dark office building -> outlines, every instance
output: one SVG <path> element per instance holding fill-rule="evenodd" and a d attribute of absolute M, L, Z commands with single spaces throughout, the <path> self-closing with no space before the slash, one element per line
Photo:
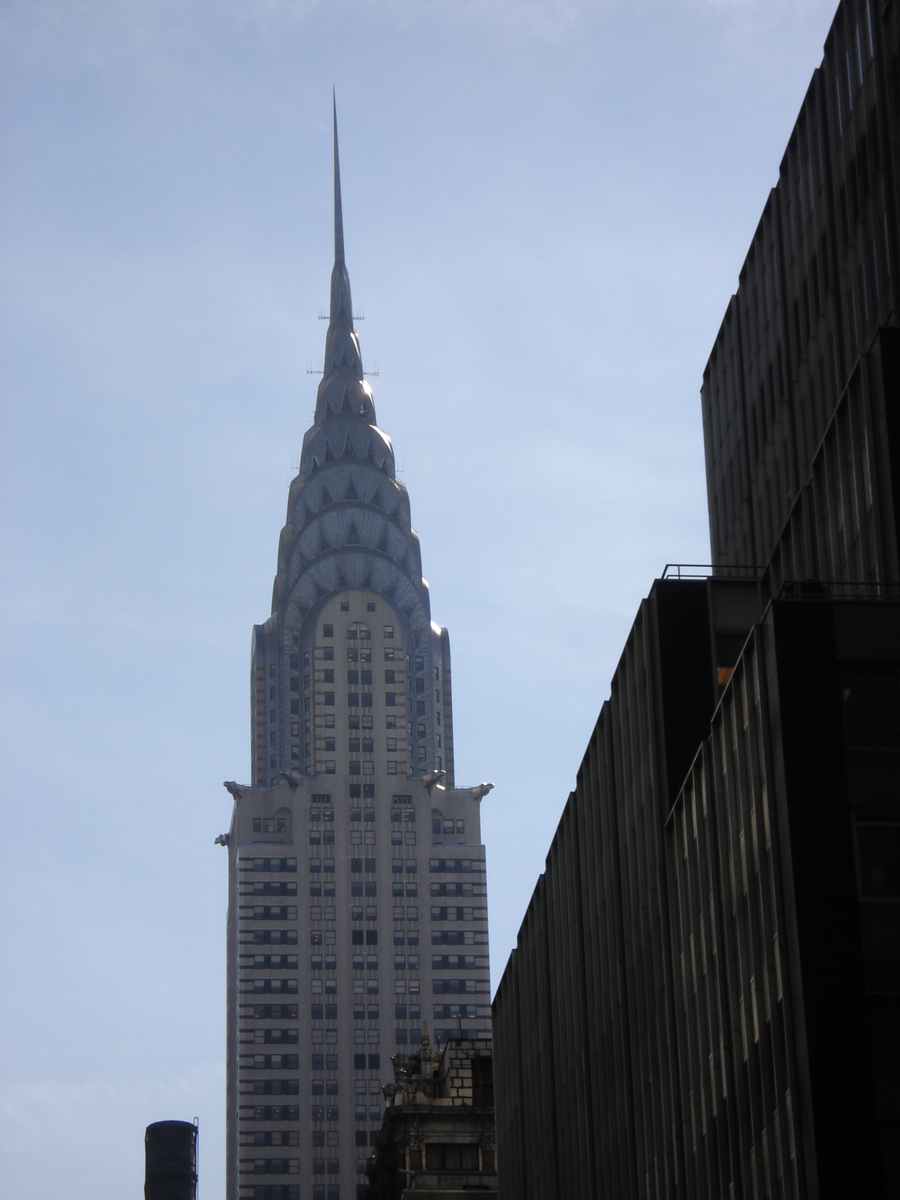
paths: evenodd
<path fill-rule="evenodd" d="M 897 202 L 900 81 L 897 2 L 841 3 L 765 211 L 704 375 L 702 394 L 713 566 L 705 579 L 667 570 L 640 607 L 495 999 L 493 1040 L 500 1200 L 607 1198 L 893 1197 L 900 1194 L 900 509 L 900 225 Z"/>

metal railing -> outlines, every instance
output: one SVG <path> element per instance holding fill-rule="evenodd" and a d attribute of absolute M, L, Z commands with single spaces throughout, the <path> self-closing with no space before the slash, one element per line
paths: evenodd
<path fill-rule="evenodd" d="M 661 579 L 703 579 L 707 578 L 726 579 L 739 579 L 758 580 L 763 576 L 764 568 L 752 565 L 675 564 L 666 564 L 662 574 Z"/>

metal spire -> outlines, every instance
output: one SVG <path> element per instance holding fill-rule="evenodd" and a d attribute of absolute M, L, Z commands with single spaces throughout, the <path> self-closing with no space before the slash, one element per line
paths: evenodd
<path fill-rule="evenodd" d="M 331 275 L 329 325 L 326 337 L 323 378 L 318 390 L 315 421 L 318 425 L 330 416 L 348 412 L 374 425 L 375 413 L 371 390 L 364 378 L 360 348 L 354 327 L 350 284 L 345 262 L 336 106 L 336 99 L 333 91 L 334 221 L 335 259 Z"/>
<path fill-rule="evenodd" d="M 344 248 L 341 193 L 338 136 L 336 110 L 336 95 L 333 87 L 333 146 L 334 168 L 334 211 L 335 233 L 335 264 L 344 264 Z"/>

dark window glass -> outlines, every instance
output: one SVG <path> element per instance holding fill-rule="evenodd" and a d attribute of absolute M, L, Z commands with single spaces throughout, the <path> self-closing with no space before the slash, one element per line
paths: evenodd
<path fill-rule="evenodd" d="M 859 823 L 856 828 L 860 887 L 863 900 L 878 899 L 900 900 L 900 824 L 876 823 Z"/>
<path fill-rule="evenodd" d="M 478 1145 L 430 1144 L 426 1144 L 426 1168 L 430 1170 L 447 1171 L 478 1171 Z"/>
<path fill-rule="evenodd" d="M 889 748 L 900 747 L 900 674 L 896 667 L 863 667 L 844 668 L 843 674 L 843 706 L 846 737 L 848 745 L 853 748 Z"/>

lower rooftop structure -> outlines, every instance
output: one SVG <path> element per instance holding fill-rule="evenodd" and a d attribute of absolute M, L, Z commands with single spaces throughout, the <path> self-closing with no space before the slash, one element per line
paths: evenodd
<path fill-rule="evenodd" d="M 441 1053 L 433 1051 L 425 1029 L 420 1050 L 411 1055 L 399 1054 L 392 1059 L 395 1081 L 383 1086 L 387 1105 L 375 1149 L 367 1167 L 370 1200 L 410 1200 L 424 1195 L 434 1200 L 497 1200 L 497 1181 L 494 1130 L 492 1049 L 490 1039 L 452 1038 Z"/>

